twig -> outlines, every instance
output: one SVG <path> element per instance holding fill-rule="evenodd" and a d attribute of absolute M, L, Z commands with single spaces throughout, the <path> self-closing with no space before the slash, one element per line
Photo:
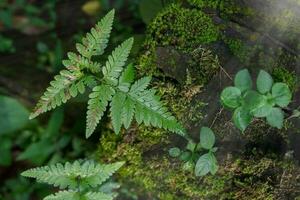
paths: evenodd
<path fill-rule="evenodd" d="M 221 65 L 220 68 L 231 81 L 234 80 L 232 78 Z"/>

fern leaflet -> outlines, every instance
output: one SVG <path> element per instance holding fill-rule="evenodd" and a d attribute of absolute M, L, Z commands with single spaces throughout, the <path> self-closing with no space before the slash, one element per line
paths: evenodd
<path fill-rule="evenodd" d="M 85 193 L 85 197 L 88 199 L 86 200 L 112 200 L 113 198 L 111 196 L 104 193 L 98 192 L 90 192 L 86 194 Z"/>
<path fill-rule="evenodd" d="M 88 107 L 87 116 L 87 121 L 86 136 L 87 138 L 92 134 L 100 120 L 103 115 L 105 111 L 109 101 L 111 100 L 113 95 L 115 91 L 111 86 L 105 85 L 101 85 L 93 88 L 93 92 L 89 95 Z"/>
<path fill-rule="evenodd" d="M 44 200 L 80 200 L 80 196 L 74 191 L 61 191 L 56 193 L 45 197 Z"/>
<path fill-rule="evenodd" d="M 108 83 L 113 85 L 117 85 L 120 74 L 123 70 L 123 67 L 128 58 L 129 54 L 133 44 L 133 38 L 130 38 L 124 42 L 116 48 L 108 58 L 108 61 L 107 61 L 105 66 L 102 71 L 104 76 L 104 78 L 107 82 Z"/>
<path fill-rule="evenodd" d="M 91 57 L 92 56 L 101 55 L 103 54 L 106 47 L 107 47 L 108 39 L 110 35 L 114 18 L 115 10 L 111 10 L 94 28 L 91 29 L 90 33 L 87 33 L 86 37 L 82 39 L 82 44 L 76 44 L 76 47 L 79 53 L 85 57 L 90 59 Z"/>
<path fill-rule="evenodd" d="M 119 111 L 122 111 L 123 106 L 126 96 L 125 94 L 121 92 L 117 92 L 114 96 L 111 103 L 111 115 L 113 127 L 116 133 L 118 134 L 120 131 L 122 124 L 122 112 Z"/>
<path fill-rule="evenodd" d="M 48 87 L 46 91 L 37 104 L 33 112 L 30 116 L 30 120 L 34 118 L 40 114 L 59 106 L 63 103 L 64 103 L 72 97 L 71 92 L 70 94 L 70 89 L 74 84 L 78 83 L 83 76 L 83 74 L 79 71 L 74 71 L 62 70 L 59 75 L 55 76 L 53 81 L 50 82 L 50 87 Z M 75 90 L 81 92 L 84 90 L 84 85 L 80 84 L 78 85 L 82 87 L 73 87 L 72 92 L 73 96 L 75 93 L 74 89 Z"/>

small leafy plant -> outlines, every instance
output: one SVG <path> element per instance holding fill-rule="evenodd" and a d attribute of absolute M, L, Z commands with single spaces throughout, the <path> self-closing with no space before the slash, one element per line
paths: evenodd
<path fill-rule="evenodd" d="M 119 162 L 112 164 L 108 164 L 104 165 L 98 164 L 92 161 L 76 161 L 73 163 L 68 162 L 64 165 L 59 163 L 54 165 L 30 169 L 22 173 L 22 176 L 34 178 L 39 182 L 51 184 L 62 189 L 66 189 L 53 194 L 52 194 L 44 198 L 44 200 L 110 200 L 114 199 L 112 195 L 100 191 L 100 187 L 125 163 L 123 162 Z"/>
<path fill-rule="evenodd" d="M 259 74 L 256 81 L 257 91 L 253 89 L 253 84 L 252 79 L 248 70 L 245 69 L 238 72 L 235 77 L 234 82 L 234 86 L 231 86 L 224 89 L 221 94 L 221 102 L 225 107 L 230 109 L 234 109 L 233 121 L 237 128 L 244 132 L 247 127 L 251 122 L 253 118 L 265 118 L 270 126 L 280 129 L 283 127 L 284 117 L 284 113 L 282 109 L 288 106 L 292 98 L 292 94 L 287 84 L 279 82 L 278 83 L 274 83 L 272 76 L 264 70 L 260 70 Z"/>
<path fill-rule="evenodd" d="M 133 65 L 129 65 L 124 69 L 128 57 L 133 44 L 133 38 L 130 38 L 117 47 L 108 58 L 105 64 L 94 61 L 96 56 L 101 56 L 106 48 L 111 31 L 114 17 L 114 10 L 112 10 L 88 33 L 81 43 L 76 44 L 77 53 L 68 52 L 68 60 L 64 60 L 63 65 L 67 68 L 60 72 L 60 74 L 54 77 L 46 91 L 40 99 L 30 117 L 33 118 L 64 103 L 66 103 L 69 99 L 85 92 L 86 87 L 90 87 L 92 91 L 89 96 L 87 116 L 86 137 L 88 137 L 94 132 L 108 105 L 110 106 L 110 115 L 112 119 L 112 123 L 115 133 L 119 133 L 123 125 L 127 130 L 135 117 L 138 124 L 143 123 L 168 130 L 180 134 L 184 134 L 184 129 L 161 102 L 154 89 L 147 89 L 151 81 L 151 77 L 144 77 L 138 80 L 134 81 L 135 74 Z"/>
<path fill-rule="evenodd" d="M 214 175 L 217 171 L 218 170 L 218 166 L 216 158 L 214 154 L 217 150 L 217 149 L 218 148 L 214 147 L 215 143 L 215 136 L 213 132 L 210 128 L 206 127 L 202 127 L 200 133 L 200 142 L 198 143 L 193 142 L 190 138 L 188 143 L 186 147 L 186 150 L 182 151 L 177 147 L 176 147 L 169 149 L 169 155 L 172 157 L 177 157 L 181 160 L 185 162 L 183 166 L 184 170 L 190 170 L 194 169 L 194 172 L 196 176 L 204 176 L 210 173 Z M 205 150 L 207 153 L 201 155 Z"/>

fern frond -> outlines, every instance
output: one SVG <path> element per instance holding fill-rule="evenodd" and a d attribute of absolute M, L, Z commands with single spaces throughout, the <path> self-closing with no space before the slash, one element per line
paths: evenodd
<path fill-rule="evenodd" d="M 80 187 L 88 186 L 95 187 L 100 185 L 106 181 L 113 174 L 125 163 L 123 162 L 117 162 L 117 163 L 101 165 L 91 161 L 79 162 L 81 161 L 76 161 L 73 163 L 68 162 L 64 165 L 58 163 L 54 165 L 30 169 L 22 173 L 21 175 L 26 177 L 35 178 L 40 182 L 51 184 L 62 189 L 67 188 L 74 190 L 78 187 L 78 180 L 80 180 L 82 185 Z"/>
<path fill-rule="evenodd" d="M 78 193 L 74 191 L 61 191 L 56 193 L 45 197 L 44 200 L 80 200 L 80 197 Z"/>
<path fill-rule="evenodd" d="M 79 84 L 81 77 L 82 79 L 83 75 L 80 71 L 74 71 L 62 70 L 59 75 L 55 76 L 53 81 L 50 82 L 50 86 L 48 87 L 46 91 L 40 99 L 31 115 L 30 114 L 30 119 L 32 119 L 41 114 L 58 106 L 59 106 L 69 100 L 72 96 L 74 97 L 75 92 L 74 91 L 75 89 L 82 93 L 84 87 L 85 86 L 80 83 Z M 73 87 L 72 92 L 73 95 L 71 95 L 70 90 L 70 89 L 73 85 L 78 83 L 81 88 Z"/>
<path fill-rule="evenodd" d="M 92 134 L 100 120 L 103 115 L 105 110 L 115 91 L 111 86 L 105 85 L 101 85 L 93 88 L 93 91 L 89 96 L 88 106 L 87 117 L 86 136 L 87 138 Z"/>
<path fill-rule="evenodd" d="M 90 33 L 87 33 L 85 38 L 82 39 L 82 44 L 76 44 L 76 47 L 79 53 L 90 60 L 91 56 L 102 55 L 104 51 L 107 46 L 108 41 L 112 28 L 114 17 L 115 12 L 116 11 L 112 10 L 103 18 L 102 19 L 95 27 L 91 29 Z"/>
<path fill-rule="evenodd" d="M 150 82 L 151 78 L 149 77 L 145 77 L 136 81 L 132 86 L 129 92 L 129 95 L 135 106 L 135 110 L 134 111 L 136 120 L 140 125 L 143 121 L 147 126 L 151 125 L 155 127 L 163 128 L 181 135 L 185 134 L 184 128 L 180 125 L 172 114 L 162 104 L 159 96 L 155 95 L 155 90 L 146 90 L 146 89 Z M 129 116 L 133 114 L 127 113 L 123 108 L 124 116 Z"/>
<path fill-rule="evenodd" d="M 111 105 L 110 107 L 112 122 L 113 127 L 116 134 L 119 134 L 122 124 L 122 112 L 124 102 L 126 98 L 126 96 L 125 94 L 121 92 L 117 92 L 112 99 Z"/>
<path fill-rule="evenodd" d="M 76 177 L 71 173 L 69 173 L 67 166 L 72 164 L 68 163 L 67 162 L 65 166 L 59 163 L 58 164 L 49 166 L 34 168 L 26 171 L 21 174 L 21 175 L 26 177 L 35 178 L 40 182 L 51 184 L 62 189 L 69 187 L 70 188 L 75 189 L 77 185 Z M 65 169 L 67 168 L 68 170 Z"/>
<path fill-rule="evenodd" d="M 104 66 L 102 70 L 104 77 L 105 81 L 109 84 L 113 85 L 114 86 L 118 84 L 118 79 L 120 75 L 120 74 L 123 70 L 123 67 L 128 58 L 129 54 L 133 44 L 133 38 L 129 38 L 116 48 L 108 58 L 108 60 L 106 63 L 105 68 Z"/>
<path fill-rule="evenodd" d="M 84 195 L 87 200 L 113 200 L 113 197 L 110 195 L 100 192 L 89 192 Z"/>

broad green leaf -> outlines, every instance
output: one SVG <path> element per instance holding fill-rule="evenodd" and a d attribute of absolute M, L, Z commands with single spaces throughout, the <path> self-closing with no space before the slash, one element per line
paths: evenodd
<path fill-rule="evenodd" d="M 218 149 L 219 148 L 215 147 L 211 149 L 211 152 L 215 153 Z"/>
<path fill-rule="evenodd" d="M 263 70 L 260 70 L 257 80 L 257 87 L 258 91 L 262 94 L 266 94 L 264 93 L 270 92 L 273 84 L 273 79 L 271 75 L 267 72 Z"/>
<path fill-rule="evenodd" d="M 247 109 L 243 108 L 244 107 L 240 107 L 238 108 L 234 111 L 233 118 L 234 124 L 235 124 L 237 128 L 244 132 L 249 124 L 251 123 L 252 117 Z"/>
<path fill-rule="evenodd" d="M 246 69 L 244 69 L 240 71 L 236 74 L 234 81 L 235 88 L 236 87 L 238 88 L 242 91 L 240 92 L 244 92 L 244 91 L 252 89 L 252 79 L 250 74 L 248 70 Z"/>
<path fill-rule="evenodd" d="M 185 151 L 180 155 L 179 159 L 186 162 L 187 161 L 191 159 L 192 153 L 189 151 Z"/>
<path fill-rule="evenodd" d="M 218 168 L 217 163 L 215 156 L 211 153 L 207 153 L 207 154 L 202 155 L 198 160 L 195 167 L 195 175 L 198 176 L 204 176 L 210 172 L 213 174 L 215 174 L 216 173 Z"/>
<path fill-rule="evenodd" d="M 266 104 L 262 106 L 257 108 L 258 109 L 255 109 L 250 113 L 256 117 L 260 118 L 268 116 L 272 110 L 273 106 L 269 104 Z"/>
<path fill-rule="evenodd" d="M 181 152 L 181 150 L 179 148 L 175 147 L 170 149 L 169 150 L 169 155 L 172 157 L 176 157 L 180 156 Z"/>
<path fill-rule="evenodd" d="M 29 121 L 28 119 L 29 115 L 29 113 L 27 109 L 20 103 L 16 100 L 12 98 L 5 96 L 1 96 L 0 94 L 0 134 L 9 133 L 22 129 Z"/>
<path fill-rule="evenodd" d="M 195 142 L 191 141 L 189 141 L 186 147 L 186 149 L 192 151 L 190 152 L 194 152 L 197 144 Z"/>
<path fill-rule="evenodd" d="M 11 165 L 12 161 L 12 156 L 11 152 L 12 142 L 10 138 L 6 137 L 1 137 L 0 142 L 0 166 L 7 166 Z"/>
<path fill-rule="evenodd" d="M 281 129 L 283 127 L 284 117 L 283 111 L 279 108 L 273 108 L 270 113 L 267 117 L 267 120 L 268 124 L 279 129 Z"/>
<path fill-rule="evenodd" d="M 17 160 L 28 160 L 37 165 L 39 165 L 43 164 L 46 160 L 55 150 L 55 147 L 57 147 L 50 142 L 51 141 L 46 140 L 42 140 L 35 143 L 30 144 L 25 150 L 25 151 L 18 155 Z"/>
<path fill-rule="evenodd" d="M 251 112 L 259 108 L 266 104 L 266 100 L 263 95 L 262 95 L 255 91 L 251 90 L 249 90 L 244 94 L 243 103 L 243 107 Z"/>
<path fill-rule="evenodd" d="M 283 83 L 275 83 L 273 87 L 272 88 L 272 95 L 275 100 L 275 103 L 279 106 L 283 108 L 287 106 L 288 106 L 291 101 L 292 97 L 292 94 L 287 84 Z"/>
<path fill-rule="evenodd" d="M 202 155 L 197 162 L 195 168 L 195 175 L 198 176 L 204 176 L 210 172 L 211 165 L 210 160 L 210 154 L 208 153 L 203 155 Z"/>
<path fill-rule="evenodd" d="M 64 118 L 64 112 L 63 107 L 58 107 L 60 108 L 56 108 L 52 114 L 48 123 L 47 126 L 45 135 L 49 137 L 57 135 L 59 133 L 59 129 L 61 128 Z"/>
<path fill-rule="evenodd" d="M 211 164 L 210 173 L 213 175 L 215 175 L 218 170 L 218 164 L 215 156 L 213 155 L 215 154 L 210 153 L 211 157 Z"/>
<path fill-rule="evenodd" d="M 228 87 L 224 89 L 221 94 L 221 100 L 224 106 L 228 107 L 229 108 L 235 108 L 239 107 L 241 98 L 241 93 L 240 89 L 239 89 L 235 87 Z"/>
<path fill-rule="evenodd" d="M 200 133 L 200 141 L 201 147 L 202 147 L 208 150 L 212 149 L 214 145 L 215 141 L 215 136 L 213 132 L 210 128 L 206 127 L 202 127 Z"/>

